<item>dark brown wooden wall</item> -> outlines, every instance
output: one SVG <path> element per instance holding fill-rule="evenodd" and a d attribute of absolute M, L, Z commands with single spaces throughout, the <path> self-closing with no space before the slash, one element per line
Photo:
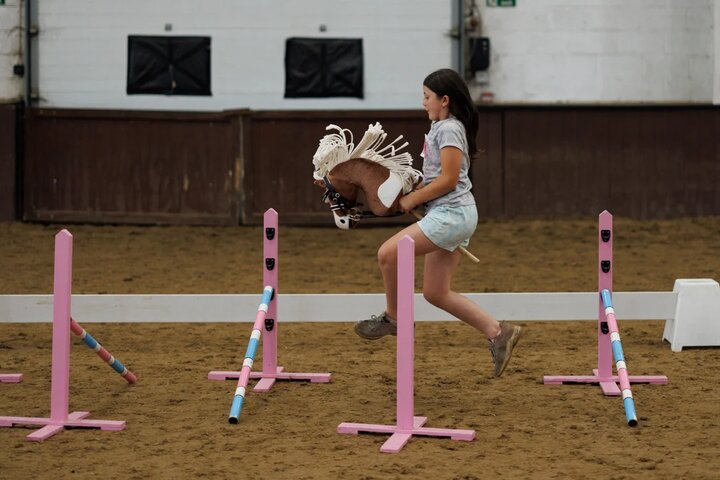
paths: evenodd
<path fill-rule="evenodd" d="M 53 110 L 31 109 L 26 116 L 26 145 L 24 191 L 25 204 L 24 219 L 32 221 L 217 224 L 236 225 L 238 219 L 241 164 L 239 115 L 230 113 L 189 114 L 156 112 Z"/>
<path fill-rule="evenodd" d="M 506 216 L 567 215 L 590 215 L 606 209 L 618 215 L 639 218 L 661 218 L 720 214 L 720 110 L 713 108 L 639 108 L 516 108 L 503 111 L 504 207 L 501 211 Z"/>
<path fill-rule="evenodd" d="M 312 184 L 312 155 L 330 122 L 352 130 L 358 141 L 369 124 L 379 120 L 391 139 L 401 134 L 411 143 L 408 149 L 420 169 L 423 136 L 430 125 L 423 111 L 232 111 L 215 113 L 57 110 L 35 109 L 25 112 L 24 204 L 23 218 L 32 221 L 215 224 L 260 224 L 264 210 L 273 207 L 280 212 L 283 224 L 333 225 L 330 212 L 321 201 L 322 190 Z M 528 216 L 587 216 L 608 209 L 617 215 L 638 218 L 663 218 L 681 216 L 720 215 L 720 109 L 716 107 L 531 107 L 493 106 L 479 108 L 480 124 L 477 141 L 481 150 L 470 171 L 480 215 L 484 218 Z M 9 209 L 5 187 L 0 194 L 0 212 Z M 10 164 L 1 153 L 7 151 L 4 141 L 0 150 L 0 170 Z"/>
<path fill-rule="evenodd" d="M 11 221 L 16 220 L 17 214 L 16 210 L 17 206 L 16 197 L 17 192 L 16 185 L 17 181 L 16 176 L 16 160 L 19 154 L 16 143 L 17 124 L 16 117 L 18 110 L 21 106 L 13 104 L 2 104 L 0 107 L 0 221 Z"/>

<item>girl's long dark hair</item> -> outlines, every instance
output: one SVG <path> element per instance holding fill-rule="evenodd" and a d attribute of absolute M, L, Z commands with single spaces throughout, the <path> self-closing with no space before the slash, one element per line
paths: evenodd
<path fill-rule="evenodd" d="M 451 69 L 440 69 L 428 75 L 423 82 L 423 85 L 441 97 L 446 95 L 450 98 L 449 109 L 450 113 L 456 117 L 465 127 L 470 160 L 477 151 L 476 137 L 478 129 L 478 117 L 475 105 L 471 97 L 467 86 L 458 73 Z"/>

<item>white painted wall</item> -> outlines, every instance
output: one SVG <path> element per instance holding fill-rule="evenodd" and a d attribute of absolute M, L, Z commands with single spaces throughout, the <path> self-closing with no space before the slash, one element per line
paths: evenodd
<path fill-rule="evenodd" d="M 202 2 L 183 0 L 124 0 L 41 1 L 37 8 L 41 32 L 38 41 L 40 106 L 53 107 L 186 110 L 261 109 L 409 109 L 420 107 L 420 82 L 430 70 L 453 65 L 452 42 L 447 33 L 452 26 L 452 0 L 209 0 Z M 492 38 L 492 57 L 488 84 L 472 90 L 493 92 L 496 103 L 720 103 L 720 0 L 518 0 L 516 8 L 487 7 L 485 0 L 476 0 L 481 9 L 483 34 Z M 133 34 L 158 35 L 206 35 L 212 37 L 212 97 L 128 96 L 125 92 L 127 68 L 127 36 Z M 284 99 L 284 39 L 293 36 L 364 38 L 366 99 Z M 12 65 L 20 61 L 20 38 L 21 0 L 7 0 L 0 13 L 0 102 L 21 98 L 23 81 L 12 75 Z M 328 26 L 325 33 L 318 32 L 321 24 Z M 172 24 L 172 32 L 165 32 L 165 24 Z"/>
<path fill-rule="evenodd" d="M 192 110 L 217 110 L 239 108 L 268 109 L 386 109 L 421 108 L 421 81 L 433 69 L 451 66 L 452 40 L 446 35 L 452 23 L 452 0 L 446 0 L 166 0 L 65 0 L 61 2 L 42 2 L 39 6 L 39 85 L 41 106 L 97 108 Z M 127 55 L 127 36 L 132 35 L 203 35 L 212 37 L 211 57 L 212 97 L 126 95 Z M 285 39 L 293 36 L 363 38 L 365 78 L 365 99 L 284 99 L 284 61 Z M 325 34 L 318 31 L 321 24 L 328 26 Z M 172 32 L 165 32 L 165 24 L 172 24 Z"/>
<path fill-rule="evenodd" d="M 664 103 L 669 102 L 712 103 L 713 96 L 714 73 L 718 42 L 714 41 L 713 24 L 720 25 L 717 14 L 713 15 L 715 0 L 519 0 L 514 8 L 487 7 L 484 1 L 478 1 L 481 7 L 483 35 L 490 37 L 492 52 L 489 84 L 484 89 L 493 92 L 496 102 L 571 103 Z"/>
<path fill-rule="evenodd" d="M 716 105 L 720 105 L 720 0 L 714 0 L 714 68 L 714 86 L 713 103 Z"/>
<path fill-rule="evenodd" d="M 21 39 L 24 34 L 20 27 L 22 23 L 22 0 L 6 0 L 4 5 L 0 5 L 0 103 L 13 103 L 21 100 L 23 93 L 23 79 L 13 74 L 13 66 L 22 63 L 23 59 Z"/>

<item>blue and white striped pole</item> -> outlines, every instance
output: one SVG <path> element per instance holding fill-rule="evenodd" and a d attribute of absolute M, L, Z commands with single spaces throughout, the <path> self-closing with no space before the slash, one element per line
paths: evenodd
<path fill-rule="evenodd" d="M 230 410 L 229 417 L 229 423 L 234 424 L 238 423 L 245 397 L 246 390 L 250 375 L 254 359 L 260 339 L 265 318 L 271 301 L 274 295 L 274 290 L 272 286 L 266 286 L 264 290 L 260 306 L 259 306 L 251 335 L 246 352 L 237 386 Z"/>
<path fill-rule="evenodd" d="M 622 393 L 624 407 L 628 426 L 637 426 L 637 418 L 623 351 L 612 301 L 611 292 L 607 289 L 602 289 L 601 295 L 610 334 L 612 350 L 616 368 Z"/>

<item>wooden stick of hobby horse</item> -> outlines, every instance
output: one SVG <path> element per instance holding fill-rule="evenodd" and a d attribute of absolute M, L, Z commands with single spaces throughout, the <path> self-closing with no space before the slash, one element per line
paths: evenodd
<path fill-rule="evenodd" d="M 464 247 L 460 246 L 457 248 L 474 263 L 479 263 L 480 261 L 479 259 L 466 249 Z M 419 221 L 420 220 L 424 217 L 423 216 L 415 210 L 411 210 L 412 215 L 416 217 Z"/>

